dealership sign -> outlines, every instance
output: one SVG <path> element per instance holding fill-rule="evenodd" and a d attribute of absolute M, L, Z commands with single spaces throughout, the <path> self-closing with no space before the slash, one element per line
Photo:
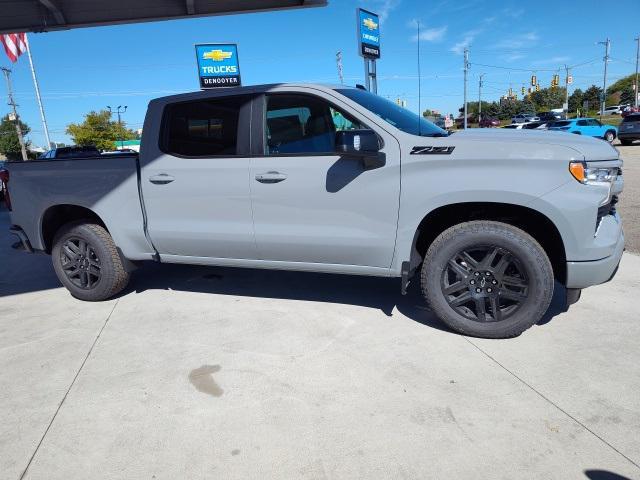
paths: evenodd
<path fill-rule="evenodd" d="M 365 58 L 376 59 L 380 58 L 380 23 L 378 15 L 363 9 L 358 9 L 357 13 L 358 25 L 358 34 L 359 54 Z"/>
<path fill-rule="evenodd" d="M 203 89 L 208 89 L 222 87 L 226 87 L 241 86 L 241 81 L 239 63 L 236 44 L 201 44 L 195 45 L 200 86 Z"/>

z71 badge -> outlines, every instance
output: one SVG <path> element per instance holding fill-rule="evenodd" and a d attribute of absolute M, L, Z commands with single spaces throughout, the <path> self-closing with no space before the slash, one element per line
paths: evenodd
<path fill-rule="evenodd" d="M 433 155 L 440 154 L 447 155 L 451 154 L 454 150 L 456 146 L 414 146 L 409 154 L 414 155 Z"/>

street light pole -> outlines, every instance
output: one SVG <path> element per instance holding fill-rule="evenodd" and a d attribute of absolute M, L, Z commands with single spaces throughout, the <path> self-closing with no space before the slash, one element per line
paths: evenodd
<path fill-rule="evenodd" d="M 117 115 L 118 121 L 118 125 L 121 129 L 121 114 L 125 113 L 126 112 L 128 107 L 125 105 L 124 107 L 120 105 L 118 105 L 115 112 Z M 106 107 L 109 109 L 110 114 L 114 113 L 110 105 Z M 123 148 L 123 143 L 124 139 L 120 138 L 121 148 Z M 123 108 L 122 110 L 120 109 Z"/>

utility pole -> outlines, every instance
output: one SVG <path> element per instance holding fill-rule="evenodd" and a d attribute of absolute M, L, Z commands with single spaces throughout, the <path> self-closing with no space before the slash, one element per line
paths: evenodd
<path fill-rule="evenodd" d="M 342 57 L 342 53 L 343 52 L 339 51 L 336 54 L 336 61 L 339 79 L 341 84 L 344 84 L 343 70 Z"/>
<path fill-rule="evenodd" d="M 468 122 L 467 115 L 468 108 L 467 103 L 467 82 L 469 65 L 468 58 L 468 49 L 466 46 L 464 49 L 464 128 L 466 131 Z"/>
<path fill-rule="evenodd" d="M 13 114 L 13 120 L 15 124 L 17 134 L 21 149 L 22 157 L 23 161 L 26 161 L 28 159 L 27 155 L 26 148 L 20 124 L 20 120 L 17 111 L 17 106 L 13 98 L 12 88 L 11 84 L 10 77 L 11 70 L 2 66 L 2 70 L 6 80 L 7 85 L 8 97 L 9 100 L 8 105 L 12 106 Z"/>
<path fill-rule="evenodd" d="M 127 109 L 127 108 L 126 104 L 123 109 L 124 110 L 121 110 L 122 106 L 121 105 L 117 106 L 116 111 L 118 119 L 118 126 L 121 127 L 121 114 L 125 113 Z M 113 112 L 111 106 L 106 106 L 109 110 L 110 114 L 114 113 Z M 124 145 L 123 144 L 123 139 L 121 139 L 121 149 Z"/>
<path fill-rule="evenodd" d="M 606 89 L 607 71 L 607 67 L 609 60 L 610 46 L 611 42 L 608 37 L 605 42 L 597 42 L 600 44 L 605 45 L 604 70 L 603 87 L 603 91 L 600 112 L 600 117 L 604 116 L 604 110 L 606 106 Z"/>
<path fill-rule="evenodd" d="M 481 100 L 481 94 L 483 83 L 483 78 L 484 74 L 480 74 L 479 77 L 479 82 L 478 103 L 478 122 L 480 127 L 481 115 L 482 111 Z"/>
<path fill-rule="evenodd" d="M 634 104 L 636 108 L 639 106 L 640 91 L 639 78 L 639 74 L 640 52 L 640 35 L 635 39 L 637 43 L 636 67 L 635 74 L 635 87 L 634 92 L 635 96 L 635 100 Z"/>
<path fill-rule="evenodd" d="M 569 80 L 570 76 L 569 71 L 569 67 L 565 64 L 564 69 L 565 67 L 565 102 L 566 108 L 562 109 L 565 111 L 565 118 L 569 118 L 569 110 L 568 106 L 569 96 Z"/>

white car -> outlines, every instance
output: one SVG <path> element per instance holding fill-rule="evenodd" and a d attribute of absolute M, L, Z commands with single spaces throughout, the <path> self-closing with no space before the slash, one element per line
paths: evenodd
<path fill-rule="evenodd" d="M 622 113 L 621 107 L 618 105 L 614 106 L 610 106 L 605 108 L 603 112 L 606 115 L 617 115 Z"/>
<path fill-rule="evenodd" d="M 513 117 L 512 118 L 512 124 L 518 124 L 530 122 L 535 121 L 540 121 L 539 117 L 536 116 L 532 114 L 519 114 Z"/>
<path fill-rule="evenodd" d="M 518 123 L 514 123 L 507 125 L 501 128 L 510 129 L 526 129 L 537 128 L 537 126 L 538 125 L 534 126 L 531 124 L 538 124 L 540 122 L 538 121 L 525 121 L 527 122 Z"/>

